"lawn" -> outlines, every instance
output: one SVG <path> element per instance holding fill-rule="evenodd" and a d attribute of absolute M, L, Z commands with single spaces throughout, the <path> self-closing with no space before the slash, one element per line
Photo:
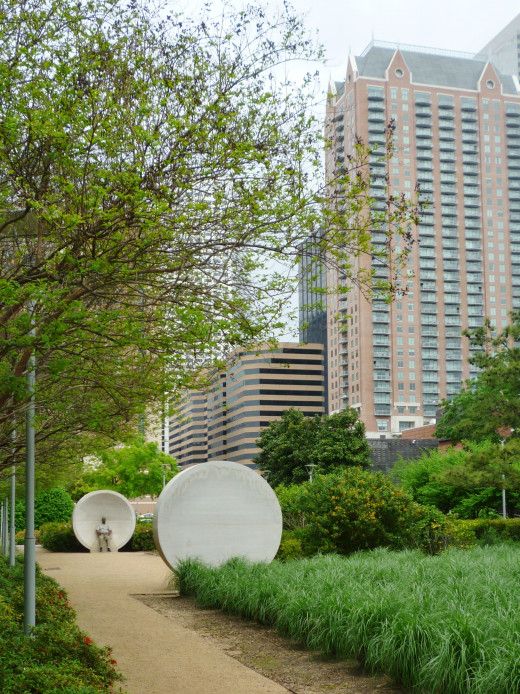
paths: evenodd
<path fill-rule="evenodd" d="M 371 671 L 388 673 L 397 681 L 418 692 L 446 694 L 516 694 L 520 691 L 520 547 L 506 544 L 467 550 L 450 550 L 438 556 L 427 556 L 417 551 L 394 552 L 383 549 L 343 557 L 332 555 L 268 564 L 250 564 L 235 559 L 219 569 L 210 569 L 193 562 L 185 562 L 179 569 L 181 593 L 195 596 L 200 605 L 215 607 L 274 626 L 283 634 L 325 654 L 358 659 Z"/>

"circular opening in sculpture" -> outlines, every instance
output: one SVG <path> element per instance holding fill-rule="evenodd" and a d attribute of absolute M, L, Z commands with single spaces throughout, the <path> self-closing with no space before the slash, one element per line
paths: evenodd
<path fill-rule="evenodd" d="M 74 509 L 72 520 L 74 533 L 81 544 L 91 551 L 107 550 L 116 551 L 125 545 L 131 538 L 135 529 L 136 517 L 133 508 L 124 496 L 111 490 L 99 490 L 87 494 L 79 500 Z"/>

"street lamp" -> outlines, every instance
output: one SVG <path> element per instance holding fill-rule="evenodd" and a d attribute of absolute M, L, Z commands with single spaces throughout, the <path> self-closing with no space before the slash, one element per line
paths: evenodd
<path fill-rule="evenodd" d="M 305 465 L 309 472 L 309 479 L 312 483 L 313 479 L 314 470 L 317 466 L 318 468 L 318 465 L 314 463 L 310 463 Z"/>
<path fill-rule="evenodd" d="M 35 624 L 35 592 L 36 588 L 35 549 L 34 503 L 35 499 L 35 431 L 34 427 L 35 411 L 35 376 L 36 370 L 35 353 L 33 348 L 27 367 L 26 381 L 29 398 L 26 414 L 26 473 L 25 488 L 26 526 L 24 546 L 24 633 L 29 636 Z M 35 336 L 34 317 L 34 303 L 30 301 L 29 306 L 32 326 L 30 333 L 33 338 Z"/>
<path fill-rule="evenodd" d="M 166 485 L 166 470 L 170 470 L 171 473 L 172 465 L 169 463 L 163 463 L 161 464 L 162 470 L 162 487 L 163 489 Z"/>

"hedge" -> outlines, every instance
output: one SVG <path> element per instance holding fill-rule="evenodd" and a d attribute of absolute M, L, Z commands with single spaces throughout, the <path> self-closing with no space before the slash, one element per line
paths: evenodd
<path fill-rule="evenodd" d="M 75 538 L 71 523 L 47 523 L 40 528 L 40 541 L 44 548 L 54 552 L 85 552 L 89 551 Z M 130 540 L 120 551 L 151 551 L 155 550 L 152 525 L 149 523 L 143 523 L 137 522 L 134 534 Z"/>
<path fill-rule="evenodd" d="M 0 693 L 5 694 L 48 694 L 60 692 L 71 694 L 92 694 L 113 692 L 113 684 L 121 678 L 115 669 L 116 661 L 112 658 L 110 648 L 99 648 L 91 638 L 81 631 L 75 621 L 75 614 L 68 601 L 65 591 L 51 578 L 45 575 L 37 567 L 36 582 L 36 624 L 30 639 L 23 634 L 23 557 L 18 557 L 15 568 L 10 568 L 5 558 L 0 557 Z"/>
<path fill-rule="evenodd" d="M 477 544 L 484 545 L 501 543 L 502 542 L 520 542 L 520 518 L 484 518 L 480 519 L 461 520 L 457 519 L 449 520 L 448 533 L 448 544 L 460 547 L 468 547 Z"/>
<path fill-rule="evenodd" d="M 66 523 L 48 523 L 41 526 L 40 531 L 40 542 L 45 549 L 55 552 L 85 552 L 89 551 L 77 540 L 72 528 L 72 524 L 70 522 Z"/>

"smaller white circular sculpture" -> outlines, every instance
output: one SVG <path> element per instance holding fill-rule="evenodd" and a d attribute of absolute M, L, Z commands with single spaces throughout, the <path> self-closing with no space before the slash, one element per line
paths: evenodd
<path fill-rule="evenodd" d="M 109 546 L 112 551 L 116 551 L 125 545 L 131 538 L 135 529 L 136 517 L 133 508 L 124 496 L 116 492 L 108 490 L 101 490 L 88 493 L 79 500 L 74 509 L 72 519 L 73 529 L 76 537 L 81 544 L 91 551 L 99 551 L 99 541 L 95 530 L 100 524 L 102 518 L 106 518 L 106 523 L 112 531 L 109 542 Z"/>
<path fill-rule="evenodd" d="M 254 562 L 270 562 L 276 554 L 280 543 L 282 530 L 282 514 L 277 497 L 265 479 L 244 465 L 227 461 L 211 461 L 186 469 L 172 479 L 163 490 L 158 500 L 154 517 L 154 533 L 155 543 L 165 562 L 174 569 L 180 560 L 192 558 L 211 566 L 218 566 L 233 557 L 242 557 Z"/>

